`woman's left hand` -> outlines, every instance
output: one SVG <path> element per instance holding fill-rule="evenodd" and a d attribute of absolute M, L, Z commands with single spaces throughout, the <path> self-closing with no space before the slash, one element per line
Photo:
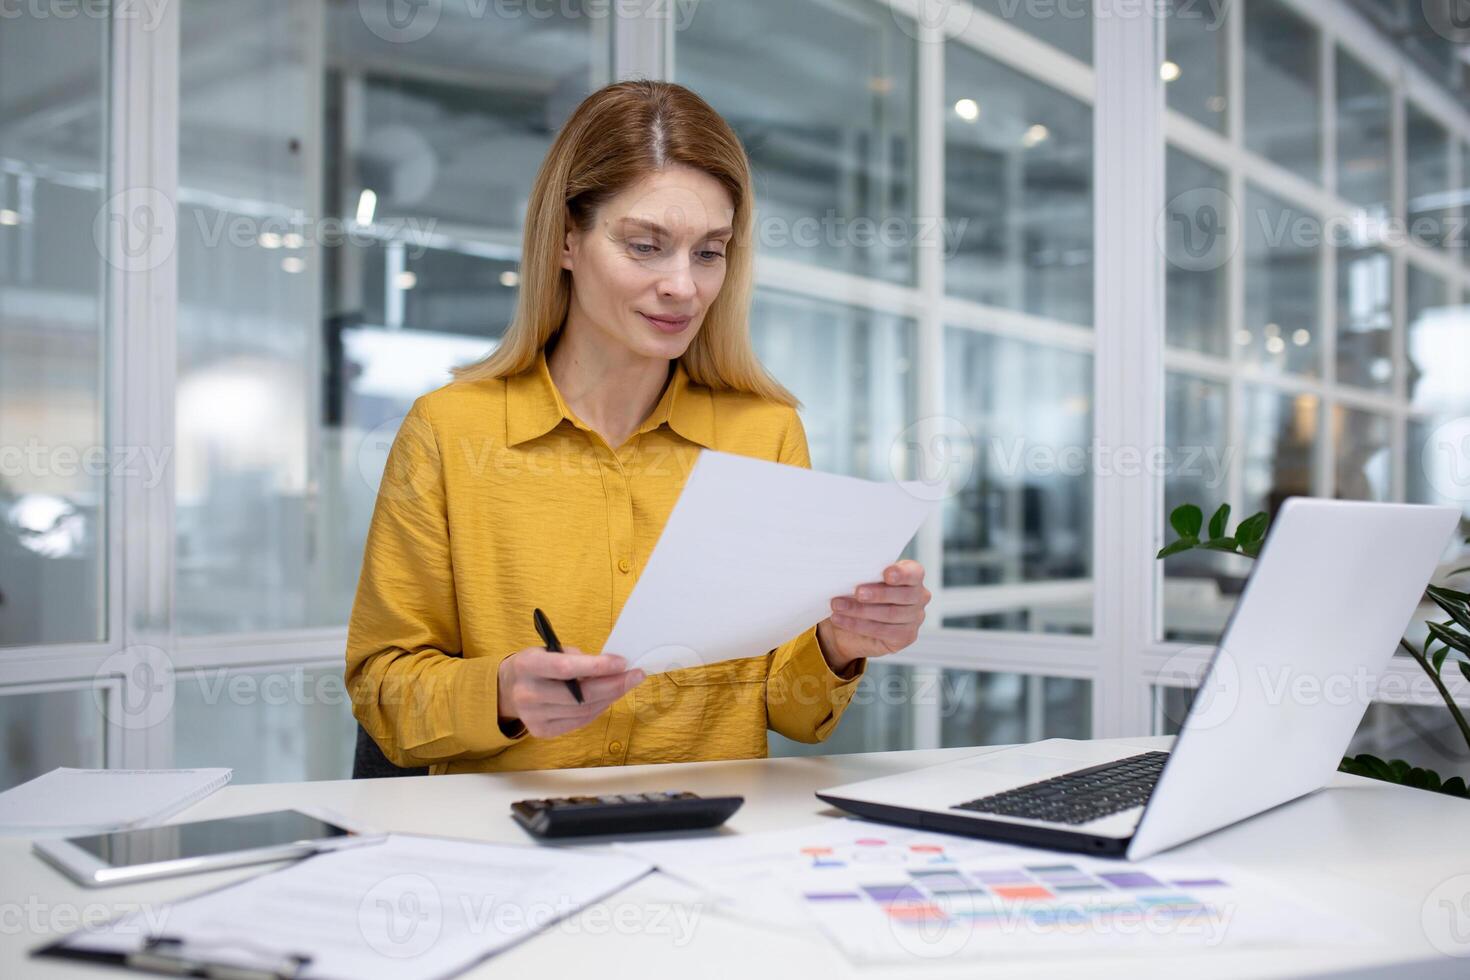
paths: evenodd
<path fill-rule="evenodd" d="M 831 601 L 832 615 L 818 624 L 818 637 L 834 672 L 842 675 L 855 659 L 870 657 L 878 657 L 898 652 L 914 642 L 925 616 L 924 609 L 932 595 L 923 585 L 924 568 L 917 561 L 903 559 L 885 569 L 882 583 L 863 583 L 849 596 L 837 596 Z"/>

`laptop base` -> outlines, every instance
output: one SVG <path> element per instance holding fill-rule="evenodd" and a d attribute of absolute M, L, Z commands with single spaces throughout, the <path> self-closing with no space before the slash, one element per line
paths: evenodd
<path fill-rule="evenodd" d="M 1103 837 L 1082 832 L 956 815 L 952 816 L 941 813 L 849 799 L 836 799 L 817 791 L 816 796 L 835 807 L 873 821 L 964 836 L 1055 850 L 1118 858 L 1125 857 L 1131 838 Z"/>

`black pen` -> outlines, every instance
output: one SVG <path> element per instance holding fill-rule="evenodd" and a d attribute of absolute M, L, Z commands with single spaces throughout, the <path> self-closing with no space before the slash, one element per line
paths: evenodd
<path fill-rule="evenodd" d="M 535 627 L 543 641 L 545 648 L 549 651 L 559 653 L 564 652 L 549 621 L 539 608 L 535 608 L 533 612 L 533 619 Z M 578 704 L 584 703 L 584 699 L 578 682 L 575 678 L 564 681 Z"/>

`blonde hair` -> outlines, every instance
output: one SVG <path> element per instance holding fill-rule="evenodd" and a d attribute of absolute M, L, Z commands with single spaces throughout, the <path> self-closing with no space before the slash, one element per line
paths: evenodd
<path fill-rule="evenodd" d="M 753 196 L 748 158 L 736 134 L 718 113 L 690 89 L 671 82 L 634 79 L 606 86 L 585 98 L 562 127 L 535 177 L 527 209 L 520 272 L 520 290 L 514 316 L 498 348 L 480 361 L 452 369 L 455 382 L 512 376 L 534 365 L 539 352 L 564 325 L 570 303 L 571 272 L 561 267 L 560 257 L 569 222 L 580 231 L 592 229 L 597 210 L 611 198 L 645 177 L 672 165 L 684 165 L 702 171 L 722 183 L 733 201 L 732 236 L 725 249 L 726 275 L 717 298 L 707 310 L 700 329 L 680 359 L 692 382 L 713 388 L 748 392 L 794 408 L 801 405 L 794 395 L 771 376 L 756 357 L 750 341 L 748 320 L 753 286 Z"/>

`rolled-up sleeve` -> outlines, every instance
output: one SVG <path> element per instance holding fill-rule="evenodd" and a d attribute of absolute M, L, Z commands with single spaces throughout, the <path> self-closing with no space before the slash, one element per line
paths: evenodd
<path fill-rule="evenodd" d="M 796 741 L 811 743 L 824 741 L 836 727 L 866 670 L 866 658 L 855 660 L 843 675 L 836 674 L 824 658 L 815 624 L 801 634 L 771 651 L 766 691 L 768 728 Z M 782 463 L 810 468 L 809 450 L 804 427 L 797 412 L 792 408 L 791 422 L 783 437 L 778 459 Z"/>
<path fill-rule="evenodd" d="M 505 655 L 463 659 L 447 518 L 445 479 L 434 427 L 421 397 L 407 413 L 390 449 L 375 504 L 347 634 L 345 679 L 356 719 L 396 766 L 422 766 L 454 759 L 489 757 L 528 737 L 523 725 L 503 730 L 498 720 L 498 668 Z"/>

